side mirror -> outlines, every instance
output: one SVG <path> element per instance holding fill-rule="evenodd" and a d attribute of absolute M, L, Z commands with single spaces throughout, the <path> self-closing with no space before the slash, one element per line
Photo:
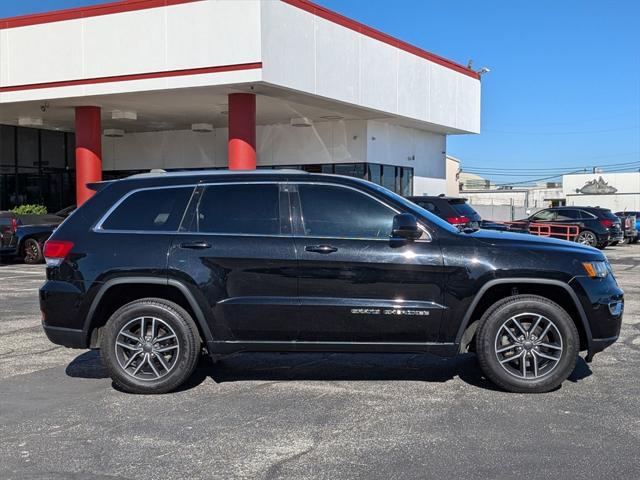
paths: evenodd
<path fill-rule="evenodd" d="M 417 220 L 415 216 L 409 213 L 401 213 L 403 214 L 398 214 L 393 217 L 393 223 L 391 237 L 394 239 L 402 239 L 411 241 L 418 239 L 422 236 L 422 232 L 418 226 Z"/>

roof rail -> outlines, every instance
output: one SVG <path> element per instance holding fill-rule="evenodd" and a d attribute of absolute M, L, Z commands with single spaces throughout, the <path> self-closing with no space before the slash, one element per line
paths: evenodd
<path fill-rule="evenodd" d="M 308 174 L 309 172 L 297 169 L 269 169 L 247 170 L 208 169 L 194 170 L 185 170 L 168 172 L 162 169 L 152 169 L 151 171 L 143 173 L 134 174 L 124 178 L 131 179 L 140 178 L 167 177 L 195 176 L 204 175 L 232 175 L 255 174 L 259 174 L 266 175 L 275 173 L 288 174 Z"/>

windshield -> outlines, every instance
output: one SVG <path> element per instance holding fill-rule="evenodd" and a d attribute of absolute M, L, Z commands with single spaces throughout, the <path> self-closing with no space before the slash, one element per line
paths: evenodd
<path fill-rule="evenodd" d="M 408 209 L 425 218 L 431 223 L 436 225 L 439 227 L 452 233 L 460 233 L 459 229 L 444 220 L 418 205 L 391 191 L 378 185 L 368 182 L 369 185 L 383 193 L 387 196 L 389 196 Z"/>

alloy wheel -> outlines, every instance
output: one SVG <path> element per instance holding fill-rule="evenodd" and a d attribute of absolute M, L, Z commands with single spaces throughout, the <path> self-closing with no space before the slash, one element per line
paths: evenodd
<path fill-rule="evenodd" d="M 579 234 L 578 239 L 578 243 L 585 245 L 592 246 L 596 246 L 597 244 L 597 240 L 595 236 L 592 232 L 586 231 L 584 231 Z"/>
<path fill-rule="evenodd" d="M 136 317 L 121 328 L 116 338 L 115 353 L 119 366 L 129 375 L 138 380 L 147 381 L 157 380 L 169 374 L 176 364 L 178 359 L 180 350 L 177 336 L 175 332 L 166 322 L 158 317 Z"/>
<path fill-rule="evenodd" d="M 521 379 L 531 380 L 538 379 L 547 375 L 558 365 L 563 353 L 563 341 L 557 326 L 548 318 L 542 315 L 534 313 L 523 313 L 511 317 L 504 322 L 498 330 L 495 340 L 495 354 L 502 368 L 511 375 Z"/>
<path fill-rule="evenodd" d="M 40 254 L 40 250 L 37 241 L 32 239 L 28 239 L 25 243 L 25 249 L 24 247 L 25 255 L 25 262 L 29 263 L 30 262 L 35 262 L 38 258 Z"/>

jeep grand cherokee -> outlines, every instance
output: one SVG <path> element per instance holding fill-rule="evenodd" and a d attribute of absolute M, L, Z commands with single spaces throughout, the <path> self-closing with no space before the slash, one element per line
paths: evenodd
<path fill-rule="evenodd" d="M 544 392 L 559 386 L 573 370 L 580 350 L 587 350 L 587 360 L 618 338 L 624 297 L 602 252 L 574 243 L 512 233 L 480 230 L 463 232 L 408 200 L 365 180 L 287 170 L 246 172 L 221 171 L 143 174 L 91 186 L 98 192 L 61 225 L 46 244 L 47 280 L 39 292 L 44 330 L 52 342 L 74 348 L 98 348 L 115 384 L 130 392 L 159 393 L 175 389 L 190 376 L 203 348 L 214 357 L 241 351 L 428 352 L 446 356 L 474 350 L 485 375 L 502 388 L 517 392 Z"/>

